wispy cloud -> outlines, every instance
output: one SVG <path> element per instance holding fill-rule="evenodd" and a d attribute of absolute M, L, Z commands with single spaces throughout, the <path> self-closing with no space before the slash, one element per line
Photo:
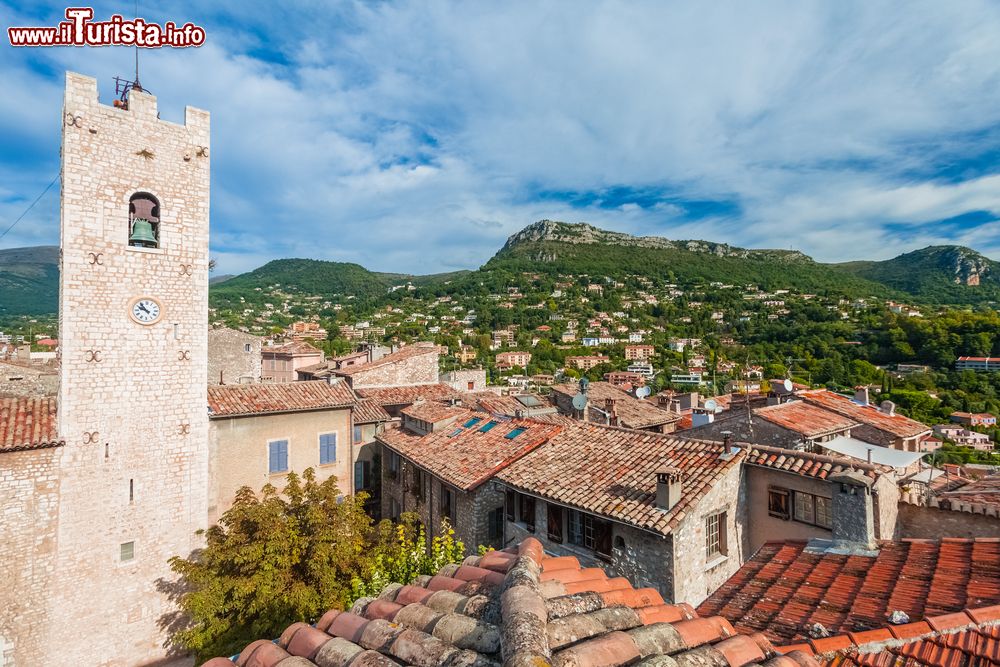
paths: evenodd
<path fill-rule="evenodd" d="M 512 232 L 541 217 L 586 221 L 623 231 L 760 246 L 797 247 L 823 260 L 884 257 L 929 243 L 961 241 L 1000 257 L 995 220 L 1000 214 L 1000 7 L 986 0 L 965 2 L 721 3 L 514 2 L 489 4 L 444 2 L 260 4 L 252 9 L 170 2 L 147 15 L 154 20 L 194 20 L 208 29 L 208 45 L 194 51 L 143 53 L 143 81 L 158 95 L 164 117 L 179 119 L 186 103 L 210 109 L 213 115 L 213 250 L 225 272 L 244 270 L 277 256 L 310 256 L 356 262 L 386 271 L 432 271 L 479 266 Z M 132 53 L 119 49 L 28 51 L 2 48 L 0 54 L 7 94 L 0 99 L 0 128 L 11 140 L 0 149 L 0 223 L 15 216 L 57 169 L 61 71 L 68 68 L 100 77 L 106 94 L 112 75 L 130 71 Z M 51 201 L 3 241 L 3 246 L 57 241 Z M 62 6 L 0 6 L 5 20 L 47 24 L 58 20 Z M 120 8 L 98 5 L 98 17 Z"/>

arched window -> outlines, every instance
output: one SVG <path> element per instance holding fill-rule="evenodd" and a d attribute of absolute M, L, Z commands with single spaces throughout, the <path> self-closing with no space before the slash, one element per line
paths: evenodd
<path fill-rule="evenodd" d="M 137 192 L 130 197 L 129 204 L 129 237 L 128 244 L 135 247 L 158 248 L 160 240 L 160 203 L 151 193 Z"/>

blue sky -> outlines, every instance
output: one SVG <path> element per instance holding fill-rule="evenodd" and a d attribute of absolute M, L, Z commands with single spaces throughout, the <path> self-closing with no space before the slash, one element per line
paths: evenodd
<path fill-rule="evenodd" d="M 213 129 L 212 252 L 224 273 L 249 270 L 275 257 L 307 257 L 356 262 L 374 270 L 424 273 L 478 267 L 515 231 L 540 218 L 587 222 L 624 232 L 802 250 L 819 260 L 881 259 L 934 243 L 961 243 L 1000 259 L 1000 3 L 990 1 L 688 2 L 413 2 L 193 3 L 168 0 L 138 12 L 148 20 L 198 23 L 208 31 L 201 49 L 143 51 L 141 81 L 158 96 L 162 117 L 179 121 L 187 104 L 211 110 Z M 4 42 L 0 54 L 4 92 L 0 99 L 0 230 L 10 223 L 57 173 L 63 71 L 70 69 L 99 78 L 103 100 L 111 101 L 114 76 L 131 72 L 133 54 L 126 48 L 13 49 Z M 55 189 L 4 239 L 0 247 L 58 243 L 58 197 Z M 66 5 L 0 2 L 3 25 L 56 25 Z M 96 19 L 127 10 L 121 2 L 95 4 Z"/>

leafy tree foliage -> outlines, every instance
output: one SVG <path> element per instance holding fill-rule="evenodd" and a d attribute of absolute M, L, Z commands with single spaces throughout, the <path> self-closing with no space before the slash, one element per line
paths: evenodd
<path fill-rule="evenodd" d="M 206 547 L 187 558 L 172 558 L 171 566 L 180 576 L 185 590 L 178 598 L 188 623 L 171 638 L 177 648 L 195 653 L 200 661 L 215 655 L 231 655 L 256 638 L 278 636 L 286 626 L 295 621 L 313 622 L 328 609 L 344 609 L 360 596 L 372 594 L 391 581 L 408 582 L 415 575 L 432 573 L 445 564 L 462 560 L 465 545 L 454 539 L 454 533 L 446 524 L 429 545 L 414 515 L 405 516 L 402 525 L 394 526 L 386 520 L 375 526 L 363 510 L 365 494 L 342 498 L 335 477 L 319 483 L 310 467 L 301 478 L 290 472 L 283 492 L 268 484 L 258 496 L 248 486 L 239 489 L 234 503 L 217 524 L 205 531 Z"/>

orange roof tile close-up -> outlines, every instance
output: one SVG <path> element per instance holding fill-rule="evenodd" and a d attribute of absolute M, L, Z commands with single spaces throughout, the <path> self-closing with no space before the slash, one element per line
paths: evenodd
<path fill-rule="evenodd" d="M 25 397 L 0 398 L 0 453 L 59 446 L 66 443 L 58 435 L 57 400 L 53 397 L 31 398 Z"/>
<path fill-rule="evenodd" d="M 512 667 L 608 667 L 634 664 L 680 667 L 818 667 L 818 661 L 806 652 L 791 650 L 782 655 L 762 634 L 740 634 L 722 617 L 699 617 L 688 604 L 667 604 L 655 589 L 636 589 L 623 577 L 612 578 L 600 569 L 582 568 L 575 557 L 551 557 L 544 554 L 539 540 L 530 537 L 514 547 L 467 558 L 461 565 L 446 565 L 434 576 L 421 576 L 407 585 L 389 584 L 377 598 L 361 598 L 347 611 L 330 610 L 314 624 L 294 623 L 274 641 L 264 639 L 249 643 L 237 657 L 212 659 L 201 667 L 353 667 L 391 667 L 396 665 L 489 667 L 503 664 Z"/>
<path fill-rule="evenodd" d="M 809 640 L 816 624 L 821 625 L 825 634 L 863 633 L 888 626 L 892 612 L 903 612 L 911 622 L 1000 603 L 1000 538 L 963 539 L 945 538 L 941 540 L 907 540 L 880 543 L 877 555 L 850 555 L 807 548 L 807 542 L 796 541 L 767 543 L 698 608 L 701 614 L 717 614 L 729 619 L 740 632 L 761 632 L 777 643 L 795 643 Z"/>
<path fill-rule="evenodd" d="M 909 438 L 930 431 L 930 427 L 919 422 L 897 413 L 890 415 L 873 405 L 860 405 L 850 398 L 828 390 L 809 390 L 800 392 L 796 395 L 806 401 L 848 417 L 858 422 L 891 434 L 897 437 Z"/>
<path fill-rule="evenodd" d="M 856 425 L 855 421 L 837 413 L 802 401 L 790 401 L 784 403 L 759 408 L 754 411 L 755 416 L 774 424 L 801 434 L 805 437 L 811 438 L 844 431 Z"/>
<path fill-rule="evenodd" d="M 410 404 L 420 400 L 448 400 L 460 398 L 460 394 L 449 385 L 442 383 L 415 385 L 370 388 L 359 388 L 354 391 L 359 397 L 372 399 L 383 407 Z"/>

